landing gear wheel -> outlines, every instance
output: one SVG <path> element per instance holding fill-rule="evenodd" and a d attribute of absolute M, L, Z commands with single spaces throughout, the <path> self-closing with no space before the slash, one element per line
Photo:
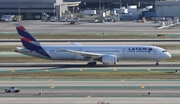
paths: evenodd
<path fill-rule="evenodd" d="M 157 62 L 156 65 L 157 66 L 160 64 Z"/>
<path fill-rule="evenodd" d="M 93 65 L 91 66 L 96 66 L 97 63 L 95 62 L 90 63 Z"/>
<path fill-rule="evenodd" d="M 91 66 L 91 63 L 87 63 L 87 66 Z"/>
<path fill-rule="evenodd" d="M 94 62 L 91 62 L 87 63 L 87 66 L 94 66 L 98 63 Z"/>
<path fill-rule="evenodd" d="M 11 93 L 11 90 L 8 90 L 7 93 Z"/>

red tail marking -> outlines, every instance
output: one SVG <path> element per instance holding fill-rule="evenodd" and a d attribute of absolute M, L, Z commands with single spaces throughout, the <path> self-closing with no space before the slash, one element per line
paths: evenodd
<path fill-rule="evenodd" d="M 20 26 L 18 27 L 17 28 L 23 31 L 26 30 L 23 26 Z"/>
<path fill-rule="evenodd" d="M 30 42 L 33 41 L 27 38 L 20 38 L 23 40 L 27 42 Z"/>

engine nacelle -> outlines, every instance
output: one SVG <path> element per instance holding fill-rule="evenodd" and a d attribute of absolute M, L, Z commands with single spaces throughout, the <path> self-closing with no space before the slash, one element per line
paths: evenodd
<path fill-rule="evenodd" d="M 117 62 L 117 56 L 115 55 L 105 55 L 101 58 L 103 59 L 101 60 L 104 65 L 115 65 Z"/>

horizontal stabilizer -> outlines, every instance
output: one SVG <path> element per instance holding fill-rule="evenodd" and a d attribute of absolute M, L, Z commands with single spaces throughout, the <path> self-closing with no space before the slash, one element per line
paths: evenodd
<path fill-rule="evenodd" d="M 17 50 L 14 51 L 16 52 L 31 52 L 31 51 L 23 47 L 17 47 L 16 46 Z"/>
<path fill-rule="evenodd" d="M 83 46 L 80 44 L 75 42 L 71 42 L 70 40 L 70 43 L 76 46 Z"/>

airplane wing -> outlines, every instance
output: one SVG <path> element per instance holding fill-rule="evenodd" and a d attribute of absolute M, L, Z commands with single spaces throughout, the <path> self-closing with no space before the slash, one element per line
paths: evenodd
<path fill-rule="evenodd" d="M 74 42 L 68 41 L 72 44 L 78 46 L 83 46 L 81 44 Z"/>
<path fill-rule="evenodd" d="M 100 58 L 104 55 L 106 54 L 104 54 L 92 53 L 79 51 L 72 50 L 64 49 L 59 49 L 61 50 L 72 53 L 84 56 L 86 58 L 97 58 L 95 59 Z"/>

